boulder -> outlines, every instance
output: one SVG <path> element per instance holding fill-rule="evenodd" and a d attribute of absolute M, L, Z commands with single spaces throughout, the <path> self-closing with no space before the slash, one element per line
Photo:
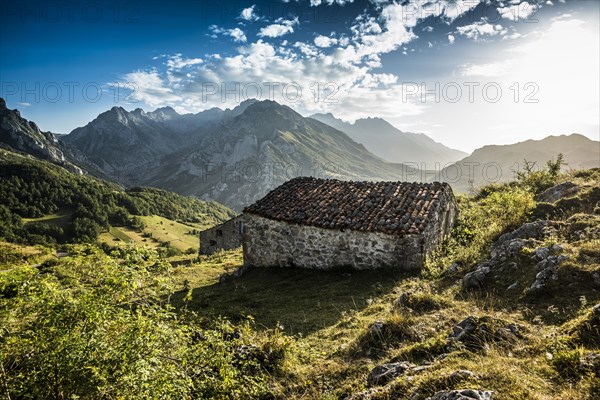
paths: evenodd
<path fill-rule="evenodd" d="M 470 350 L 481 350 L 487 343 L 496 342 L 502 342 L 513 343 L 523 338 L 517 325 L 508 323 L 485 316 L 478 318 L 471 315 L 453 327 L 452 332 L 448 337 L 449 343 L 459 343 Z"/>
<path fill-rule="evenodd" d="M 540 202 L 553 203 L 563 198 L 567 197 L 571 197 L 578 193 L 580 189 L 579 186 L 571 182 L 563 182 L 548 189 L 543 192 L 536 197 L 536 201 Z"/>
<path fill-rule="evenodd" d="M 432 396 L 426 400 L 491 400 L 493 392 L 491 391 L 487 391 L 468 389 L 462 390 L 451 390 L 441 391 L 436 393 Z"/>
<path fill-rule="evenodd" d="M 450 380 L 455 381 L 455 382 L 465 380 L 471 378 L 475 379 L 479 379 L 479 378 L 476 374 L 469 370 L 465 370 L 459 369 L 461 370 L 457 370 L 450 374 L 450 377 L 449 375 Z"/>
<path fill-rule="evenodd" d="M 546 258 L 541 260 L 535 267 L 540 271 L 536 276 L 535 280 L 527 291 L 527 294 L 536 294 L 545 290 L 550 282 L 558 280 L 558 268 L 561 263 L 569 257 L 563 255 L 557 256 L 551 255 Z"/>
<path fill-rule="evenodd" d="M 491 262 L 485 262 L 477 266 L 475 270 L 471 272 L 466 274 L 463 278 L 462 283 L 464 289 L 477 289 L 482 287 L 484 283 L 485 278 L 490 272 L 493 265 Z"/>
<path fill-rule="evenodd" d="M 373 335 L 377 335 L 382 333 L 385 326 L 384 322 L 380 321 L 376 321 L 370 325 L 368 329 L 369 333 Z"/>
<path fill-rule="evenodd" d="M 394 363 L 387 363 L 373 368 L 368 377 L 367 382 L 368 386 L 384 385 L 389 382 L 395 378 L 416 367 L 414 364 L 407 362 L 398 362 Z"/>
<path fill-rule="evenodd" d="M 504 234 L 500 236 L 496 242 L 494 243 L 494 247 L 499 247 L 512 240 L 517 239 L 540 239 L 547 235 L 552 227 L 549 220 L 541 220 L 539 221 L 530 222 L 524 224 L 518 228 L 510 232 Z"/>
<path fill-rule="evenodd" d="M 460 266 L 457 262 L 453 263 L 444 271 L 444 275 L 452 275 L 458 272 L 460 268 Z"/>

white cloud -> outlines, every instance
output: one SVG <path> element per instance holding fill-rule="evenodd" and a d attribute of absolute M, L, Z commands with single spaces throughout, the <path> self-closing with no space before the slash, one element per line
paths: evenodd
<path fill-rule="evenodd" d="M 229 36 L 230 36 L 237 42 L 245 42 L 248 40 L 247 39 L 244 33 L 241 29 L 237 28 L 236 28 L 229 30 Z"/>
<path fill-rule="evenodd" d="M 258 15 L 255 13 L 255 9 L 256 5 L 251 5 L 253 6 L 243 9 L 240 15 L 240 18 L 247 21 L 255 21 L 259 19 Z"/>
<path fill-rule="evenodd" d="M 508 30 L 498 23 L 494 25 L 486 22 L 487 21 L 481 21 L 468 25 L 462 26 L 457 28 L 458 33 L 471 39 L 478 40 L 483 37 L 488 36 L 504 35 L 507 34 Z"/>
<path fill-rule="evenodd" d="M 319 35 L 314 40 L 315 45 L 322 48 L 327 48 L 338 43 L 337 39 L 328 37 L 327 36 Z"/>
<path fill-rule="evenodd" d="M 129 97 L 130 100 L 135 102 L 140 101 L 151 107 L 158 107 L 178 102 L 182 100 L 180 96 L 176 95 L 171 87 L 168 86 L 168 82 L 164 81 L 156 70 L 150 71 L 137 71 L 129 73 L 123 76 L 123 82 L 127 83 L 127 88 L 135 87 L 135 89 Z"/>
<path fill-rule="evenodd" d="M 551 34 L 537 31 L 522 37 L 518 44 L 532 44 L 513 51 L 496 52 L 487 59 L 484 53 L 463 61 L 471 63 L 455 67 L 449 79 L 456 80 L 462 77 L 481 84 L 475 90 L 475 104 L 468 103 L 467 89 L 463 87 L 463 105 L 423 103 L 419 94 L 407 100 L 403 97 L 407 84 L 401 82 L 402 76 L 388 73 L 376 73 L 374 69 L 380 67 L 383 54 L 396 50 L 410 52 L 414 49 L 408 43 L 414 39 L 420 17 L 404 18 L 402 6 L 396 3 L 380 3 L 380 15 L 364 15 L 355 21 L 350 34 L 331 34 L 331 38 L 317 36 L 311 42 L 281 41 L 281 45 L 269 43 L 265 39 L 243 45 L 232 55 L 204 55 L 204 62 L 186 66 L 184 75 L 155 71 L 130 73 L 123 80 L 136 82 L 141 89 L 133 96 L 152 106 L 171 105 L 187 112 L 194 112 L 215 106 L 224 107 L 236 106 L 243 98 L 229 95 L 223 98 L 220 93 L 203 100 L 202 82 L 227 83 L 230 89 L 235 81 L 242 86 L 253 83 L 278 82 L 280 86 L 296 82 L 302 89 L 302 97 L 292 104 L 283 96 L 281 86 L 276 88 L 272 98 L 264 86 L 261 98 L 270 98 L 290 106 L 306 115 L 316 112 L 330 112 L 347 120 L 376 115 L 395 121 L 409 123 L 427 113 L 428 119 L 438 121 L 425 127 L 438 140 L 447 141 L 442 132 L 459 132 L 451 140 L 462 141 L 455 146 L 474 146 L 490 139 L 472 139 L 493 118 L 506 119 L 510 114 L 511 132 L 539 132 L 544 130 L 545 134 L 559 132 L 541 116 L 550 112 L 560 116 L 560 130 L 572 123 L 575 131 L 578 126 L 574 121 L 598 120 L 597 101 L 597 61 L 589 65 L 581 61 L 596 55 L 586 47 L 581 51 L 572 45 L 582 28 L 571 20 L 555 20 Z M 513 30 L 503 36 L 505 29 L 482 21 L 462 27 L 447 35 L 448 42 L 456 44 L 459 35 L 474 39 L 492 36 L 509 37 Z M 491 104 L 481 100 L 482 86 L 491 81 L 500 83 L 507 104 Z M 523 87 L 527 82 L 536 82 L 544 105 L 523 105 L 522 100 L 532 91 Z M 333 103 L 322 101 L 325 93 L 320 85 L 330 82 L 336 90 Z M 521 104 L 515 105 L 510 87 L 516 82 L 520 83 Z M 446 18 L 443 6 L 435 14 Z M 313 99 L 316 83 L 320 99 Z M 588 41 L 593 36 L 586 34 L 581 37 Z M 566 55 L 557 56 L 557 47 Z M 277 20 L 275 24 L 283 25 L 285 20 Z M 570 99 L 587 99 L 584 103 Z M 493 136 L 499 141 L 504 140 L 502 136 Z M 185 58 L 178 54 L 180 60 L 195 60 Z M 541 35 L 539 42 L 531 40 Z"/>
<path fill-rule="evenodd" d="M 375 115 L 386 117 L 400 117 L 420 114 L 428 107 L 417 100 L 403 100 L 405 85 L 399 82 L 399 76 L 388 73 L 377 73 L 372 70 L 382 67 L 381 55 L 400 49 L 407 53 L 414 52 L 405 45 L 418 36 L 413 32 L 419 21 L 434 15 L 449 21 L 473 8 L 476 4 L 471 0 L 427 0 L 427 4 L 436 4 L 433 12 L 414 14 L 409 3 L 375 1 L 377 11 L 373 15 L 363 14 L 354 21 L 349 33 L 316 36 L 311 43 L 282 41 L 281 45 L 270 44 L 263 39 L 239 47 L 234 55 L 205 55 L 203 63 L 186 68 L 185 73 L 151 71 L 126 77 L 142 85 L 156 86 L 136 93 L 136 98 L 147 100 L 148 104 L 156 105 L 160 102 L 192 112 L 214 106 L 225 107 L 236 106 L 243 98 L 232 96 L 223 98 L 217 95 L 203 101 L 203 83 L 212 82 L 217 84 L 239 82 L 242 86 L 247 83 L 279 82 L 283 85 L 295 82 L 302 87 L 302 98 L 289 106 L 307 114 L 327 111 L 349 120 Z M 294 32 L 299 19 L 287 20 L 281 18 L 259 30 L 259 36 L 266 38 L 277 37 Z M 324 102 L 324 83 L 336 88 L 334 102 Z M 230 35 L 232 30 L 211 26 L 211 32 L 215 35 Z M 286 103 L 287 99 L 276 91 L 273 100 Z M 320 99 L 314 100 L 315 83 Z M 262 99 L 269 93 L 265 88 Z M 324 0 L 323 4 L 335 3 Z"/>
<path fill-rule="evenodd" d="M 315 56 L 318 54 L 318 50 L 313 46 L 309 44 L 301 42 L 296 42 L 293 46 L 299 49 L 303 55 L 307 56 L 311 56 L 309 57 Z"/>
<path fill-rule="evenodd" d="M 30 107 L 31 105 L 31 103 L 27 102 L 19 102 L 18 104 L 21 106 L 26 107 Z"/>
<path fill-rule="evenodd" d="M 358 17 L 355 24 L 351 28 L 353 35 L 353 43 L 344 49 L 347 62 L 359 63 L 365 58 L 373 54 L 381 55 L 396 50 L 417 37 L 413 31 L 419 21 L 432 17 L 440 17 L 450 22 L 479 5 L 479 1 L 467 0 L 420 0 L 416 2 L 376 2 L 379 6 L 379 15 L 375 17 L 364 14 Z M 352 60 L 347 56 L 353 55 Z"/>
<path fill-rule="evenodd" d="M 190 66 L 199 64 L 203 62 L 203 60 L 199 58 L 195 58 L 183 59 L 180 53 L 170 57 L 169 58 L 166 64 L 169 69 L 173 69 L 178 70 Z"/>
<path fill-rule="evenodd" d="M 507 74 L 514 66 L 514 62 L 510 61 L 503 62 L 498 62 L 483 64 L 466 64 L 461 66 L 461 75 L 465 77 L 492 77 L 496 78 L 503 75 Z"/>
<path fill-rule="evenodd" d="M 501 17 L 507 19 L 514 21 L 524 21 L 528 20 L 531 22 L 535 22 L 535 19 L 531 18 L 538 10 L 538 6 L 534 4 L 531 4 L 526 1 L 525 2 L 504 7 L 501 7 L 497 9 Z"/>
<path fill-rule="evenodd" d="M 208 28 L 214 34 L 210 37 L 216 38 L 218 33 L 230 37 L 236 42 L 246 42 L 247 38 L 244 32 L 239 28 L 227 29 L 219 27 L 216 25 L 212 25 Z"/>
<path fill-rule="evenodd" d="M 311 0 L 310 3 L 311 6 L 318 6 L 322 4 L 332 5 L 333 4 L 344 5 L 349 3 L 353 3 L 354 0 Z M 286 2 L 288 1 L 283 0 Z"/>
<path fill-rule="evenodd" d="M 299 22 L 297 17 L 292 20 L 286 20 L 281 18 L 277 20 L 275 24 L 269 25 L 260 29 L 257 36 L 264 37 L 269 37 L 273 38 L 282 36 L 294 32 L 293 26 L 297 25 Z"/>
<path fill-rule="evenodd" d="M 431 26 L 427 26 L 422 29 L 422 30 L 426 32 L 431 32 L 435 29 Z"/>

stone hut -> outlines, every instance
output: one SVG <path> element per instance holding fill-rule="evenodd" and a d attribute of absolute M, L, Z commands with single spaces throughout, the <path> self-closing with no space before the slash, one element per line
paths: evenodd
<path fill-rule="evenodd" d="M 199 253 L 203 255 L 209 255 L 214 253 L 219 250 L 227 250 L 234 249 L 242 245 L 242 237 L 244 226 L 243 216 L 238 216 L 227 221 L 221 224 L 200 232 L 200 242 Z"/>
<path fill-rule="evenodd" d="M 306 177 L 299 177 L 291 180 L 276 188 L 260 200 L 245 209 L 243 216 L 242 241 L 245 266 L 271 266 L 322 269 L 344 268 L 359 269 L 391 268 L 412 270 L 421 268 L 425 257 L 451 230 L 457 216 L 457 207 L 452 190 L 447 183 L 371 182 L 328 180 Z"/>

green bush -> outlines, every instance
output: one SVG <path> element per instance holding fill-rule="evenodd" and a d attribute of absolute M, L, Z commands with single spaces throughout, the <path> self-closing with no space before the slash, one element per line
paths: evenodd
<path fill-rule="evenodd" d="M 548 160 L 544 169 L 539 170 L 535 170 L 535 164 L 524 160 L 524 171 L 517 172 L 517 180 L 520 186 L 536 195 L 557 184 L 558 177 L 562 166 L 565 165 L 563 153 L 559 153 L 555 161 Z"/>
<path fill-rule="evenodd" d="M 167 277 L 171 265 L 162 261 L 156 252 L 148 249 L 119 249 L 112 258 L 97 248 L 84 246 L 72 248 L 73 258 L 47 264 L 43 272 L 30 266 L 16 266 L 9 272 L 0 275 L 0 357 L 3 391 L 7 398 L 32 399 L 44 398 L 59 399 L 146 399 L 219 398 L 251 399 L 269 397 L 268 381 L 273 374 L 279 373 L 291 343 L 278 332 L 256 333 L 251 320 L 235 325 L 222 318 L 208 325 L 200 323 L 196 315 L 184 312 L 175 313 L 167 301 L 174 287 Z"/>
<path fill-rule="evenodd" d="M 514 229 L 525 222 L 535 206 L 534 195 L 527 190 L 509 185 L 494 187 L 494 190 L 478 197 L 458 196 L 459 215 L 457 223 L 452 232 L 434 252 L 428 257 L 424 271 L 424 275 L 438 276 L 443 269 L 454 262 L 468 266 L 475 264 L 488 253 L 492 242 L 502 233 L 510 229 Z"/>

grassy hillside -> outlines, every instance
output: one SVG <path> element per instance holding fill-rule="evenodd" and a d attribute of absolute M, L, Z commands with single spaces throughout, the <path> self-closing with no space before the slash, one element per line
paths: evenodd
<path fill-rule="evenodd" d="M 158 233 L 156 239 L 165 242 L 176 241 L 179 248 L 183 248 L 183 241 L 189 248 L 194 246 L 186 235 L 184 223 L 193 228 L 217 224 L 235 215 L 233 211 L 216 203 L 203 201 L 152 188 L 136 188 L 126 190 L 116 185 L 87 176 L 74 174 L 50 163 L 4 150 L 0 150 L 0 237 L 8 241 L 33 244 L 42 243 L 93 242 L 100 234 L 128 230 L 132 232 Z M 163 218 L 163 228 L 156 230 L 157 218 Z"/>
<path fill-rule="evenodd" d="M 289 269 L 265 269 L 249 270 L 239 278 L 219 284 L 218 271 L 230 272 L 242 263 L 238 251 L 226 252 L 202 259 L 199 264 L 177 268 L 172 275 L 182 288 L 173 299 L 202 314 L 214 317 L 223 315 L 234 321 L 242 321 L 251 314 L 259 327 L 270 329 L 278 327 L 294 338 L 297 346 L 285 378 L 271 383 L 278 398 L 351 399 L 424 399 L 441 390 L 470 388 L 493 391 L 493 399 L 593 399 L 599 395 L 600 310 L 590 310 L 600 299 L 600 169 L 556 176 L 553 183 L 570 182 L 580 187 L 578 193 L 552 203 L 535 200 L 540 194 L 535 183 L 550 177 L 537 174 L 511 184 L 486 187 L 475 195 L 459 197 L 460 220 L 452 235 L 429 260 L 427 268 L 417 275 L 375 272 L 319 272 Z M 498 246 L 502 234 L 545 220 L 559 228 L 525 240 L 512 239 L 511 244 L 525 244 L 515 253 Z M 408 371 L 370 386 L 366 380 L 377 365 L 403 362 L 412 364 Z M 540 262 L 549 265 L 561 255 L 565 257 L 540 290 L 531 290 L 541 269 Z M 473 330 L 459 339 L 451 338 L 459 323 L 473 320 Z M 484 264 L 492 271 L 473 286 L 473 278 Z M 498 253 L 502 256 L 489 262 L 491 253 Z"/>
<path fill-rule="evenodd" d="M 112 246 L 116 246 L 131 243 L 140 246 L 148 246 L 154 248 L 166 246 L 182 251 L 190 251 L 197 252 L 199 240 L 197 233 L 213 224 L 186 223 L 182 223 L 158 216 L 143 216 L 139 218 L 142 223 L 143 228 L 136 230 L 125 227 L 111 227 L 109 231 L 101 234 L 98 241 Z"/>
<path fill-rule="evenodd" d="M 450 183 L 454 191 L 463 193 L 494 183 L 508 182 L 516 179 L 519 172 L 523 172 L 528 166 L 527 164 L 537 170 L 543 169 L 548 160 L 555 160 L 559 153 L 563 154 L 565 164 L 562 167 L 564 171 L 596 168 L 600 167 L 600 142 L 592 140 L 580 134 L 570 134 L 572 135 L 549 136 L 540 140 L 532 140 L 506 145 L 488 145 L 475 150 L 471 155 L 451 165 L 444 166 L 435 179 Z"/>
<path fill-rule="evenodd" d="M 14 399 L 59 390 L 66 395 L 89 399 L 102 397 L 145 398 L 328 399 L 427 399 L 437 392 L 470 389 L 492 392 L 492 399 L 596 399 L 600 394 L 600 309 L 594 306 L 600 303 L 600 169 L 560 175 L 549 170 L 523 175 L 518 182 L 487 187 L 470 196 L 459 196 L 460 217 L 457 226 L 421 272 L 412 274 L 376 271 L 330 272 L 272 268 L 248 270 L 238 278 L 222 279 L 243 264 L 240 250 L 202 256 L 185 265 L 171 266 L 152 249 L 129 248 L 115 249 L 108 256 L 91 247 L 70 247 L 70 257 L 47 261 L 37 268 L 26 267 L 35 260 L 8 263 L 0 272 L 0 324 L 9 328 L 0 335 L 0 360 L 5 371 L 5 389 Z M 36 332 L 33 338 L 23 332 Z"/>

